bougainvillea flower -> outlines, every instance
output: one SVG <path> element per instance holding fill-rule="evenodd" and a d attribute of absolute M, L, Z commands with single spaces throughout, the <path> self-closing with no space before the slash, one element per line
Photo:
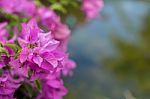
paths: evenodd
<path fill-rule="evenodd" d="M 100 12 L 103 6 L 103 0 L 83 0 L 82 7 L 83 12 L 84 11 L 86 16 L 88 20 L 91 19 L 95 18 L 99 13 L 99 10 Z"/>
<path fill-rule="evenodd" d="M 11 39 L 7 39 L 9 38 L 9 34 L 7 30 L 6 31 L 7 22 L 2 22 L 4 23 L 0 23 L 0 44 L 13 43 L 14 43 L 14 42 L 16 39 L 16 34 L 14 33 L 13 37 Z"/>
<path fill-rule="evenodd" d="M 0 69 L 9 64 L 10 58 L 9 57 L 5 55 L 1 55 L 0 58 Z"/>
<path fill-rule="evenodd" d="M 13 54 L 13 50 L 10 48 L 6 46 L 2 47 L 3 45 L 7 43 L 11 43 L 14 42 L 14 41 L 16 37 L 13 37 L 13 39 L 8 40 L 8 37 L 9 35 L 6 29 L 5 28 L 7 24 L 6 22 L 2 23 L 0 25 L 0 44 L 1 50 L 5 50 L 5 53 L 0 53 L 1 54 L 0 57 L 0 69 L 7 65 L 8 65 L 8 64 L 10 60 L 10 58 L 6 55 L 6 51 L 9 55 L 12 55 Z"/>
<path fill-rule="evenodd" d="M 73 71 L 76 67 L 76 66 L 75 62 L 71 60 L 67 57 L 65 61 L 64 62 L 64 67 L 62 71 L 63 75 L 66 76 L 72 76 L 73 75 Z"/>
<path fill-rule="evenodd" d="M 0 98 L 3 99 L 14 99 L 13 96 L 13 95 L 15 91 L 21 84 L 22 78 L 15 78 L 16 75 L 14 75 L 9 72 L 6 72 L 4 70 L 2 76 L 0 76 Z"/>
<path fill-rule="evenodd" d="M 60 17 L 56 15 L 56 14 L 53 10 L 45 8 L 46 7 L 40 7 L 38 13 L 38 15 L 41 20 L 42 24 L 45 24 L 43 25 L 47 26 L 48 29 L 51 30 L 52 33 L 55 38 L 55 39 L 60 40 L 65 39 L 70 35 L 70 31 L 68 27 L 66 26 L 68 25 L 63 24 L 60 19 Z"/>
<path fill-rule="evenodd" d="M 59 68 L 62 68 L 61 63 L 63 60 L 65 56 L 65 53 L 63 52 L 57 51 L 57 48 L 59 44 L 59 41 L 56 40 L 52 37 L 50 32 L 46 33 L 42 33 L 42 32 L 38 27 L 36 24 L 35 20 L 33 19 L 27 24 L 23 24 L 22 27 L 22 31 L 20 36 L 18 39 L 19 43 L 22 48 L 22 49 L 19 55 L 17 60 L 12 60 L 11 65 L 15 66 L 15 64 L 17 64 L 21 66 L 16 66 L 25 70 L 23 70 L 26 76 L 27 76 L 29 66 L 30 68 L 34 73 L 35 74 L 43 72 L 48 71 L 51 73 L 56 71 L 58 67 Z M 27 63 L 27 66 L 23 66 L 26 65 Z"/>
<path fill-rule="evenodd" d="M 52 74 L 49 75 L 43 79 L 42 80 L 42 92 L 38 95 L 37 99 L 63 99 L 61 98 L 67 94 L 67 90 L 64 86 L 63 82 L 60 78 L 55 75 L 50 75 Z"/>
<path fill-rule="evenodd" d="M 23 65 L 19 60 L 19 59 L 14 60 L 14 59 L 9 62 L 9 63 L 12 67 L 13 68 L 14 68 L 16 72 L 22 76 L 27 77 L 28 77 L 28 71 L 29 69 L 27 61 L 26 63 L 25 61 Z"/>
<path fill-rule="evenodd" d="M 3 8 L 5 12 L 9 13 L 22 14 L 29 16 L 33 16 L 35 12 L 36 8 L 36 7 L 32 0 L 1 0 L 0 3 L 0 8 Z"/>
<path fill-rule="evenodd" d="M 67 47 L 70 36 L 70 31 L 68 26 L 62 22 L 61 17 L 55 13 L 55 11 L 50 8 L 60 6 L 54 3 L 49 2 L 50 6 L 49 8 L 44 6 L 45 2 L 44 0 L 0 0 L 0 9 L 2 13 L 0 16 L 2 19 L 0 25 L 0 99 L 14 99 L 18 98 L 18 91 L 22 98 L 26 98 L 45 99 L 62 99 L 67 94 L 67 90 L 64 86 L 63 80 L 61 79 L 61 75 L 67 76 L 71 76 L 73 74 L 72 70 L 77 66 L 73 61 L 69 59 L 69 55 L 67 52 Z M 77 0 L 77 2 L 83 1 L 82 8 L 86 15 L 87 19 L 91 19 L 98 15 L 98 13 L 101 9 L 103 5 L 103 0 Z M 50 32 L 46 32 L 38 27 L 37 23 L 46 30 Z M 20 29 L 20 22 L 25 22 L 30 19 L 33 18 L 27 23 L 23 23 Z M 37 95 L 33 93 L 36 91 Z M 21 33 L 19 32 L 22 28 Z"/>
<path fill-rule="evenodd" d="M 0 43 L 3 43 L 7 41 L 8 39 L 8 34 L 6 29 L 5 28 L 7 24 L 5 21 L 4 23 L 0 23 Z"/>

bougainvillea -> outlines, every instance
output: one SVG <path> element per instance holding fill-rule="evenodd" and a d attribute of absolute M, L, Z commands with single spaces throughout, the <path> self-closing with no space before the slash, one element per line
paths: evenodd
<path fill-rule="evenodd" d="M 34 99 L 32 98 L 41 99 L 60 99 L 67 94 L 68 90 L 64 87 L 64 83 L 61 77 L 62 75 L 66 76 L 70 76 L 73 74 L 73 70 L 76 66 L 75 62 L 70 59 L 67 51 L 67 47 L 70 36 L 71 31 L 68 25 L 63 22 L 61 14 L 65 12 L 65 6 L 68 4 L 72 4 L 71 1 L 62 2 L 62 1 L 58 2 L 57 0 L 49 1 L 45 0 L 44 2 L 40 0 L 0 0 L 0 99 L 20 99 L 20 97 L 24 97 L 28 99 Z M 84 11 L 87 19 L 94 18 L 103 5 L 102 0 L 83 0 L 83 4 L 80 3 L 80 1 L 74 1 L 74 3 L 81 5 L 81 11 Z"/>
<path fill-rule="evenodd" d="M 101 0 L 83 0 L 82 9 L 85 13 L 86 15 L 87 20 L 88 19 L 92 19 L 97 16 L 99 12 L 103 6 L 103 1 Z"/>

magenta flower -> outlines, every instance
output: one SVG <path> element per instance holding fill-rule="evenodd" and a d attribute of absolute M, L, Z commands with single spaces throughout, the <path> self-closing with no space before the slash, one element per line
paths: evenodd
<path fill-rule="evenodd" d="M 35 19 L 34 19 L 32 20 L 27 24 L 23 23 L 22 26 L 22 31 L 20 37 L 21 38 L 18 38 L 19 43 L 22 48 L 29 47 L 31 47 L 31 45 L 34 45 L 32 46 L 33 48 L 35 43 L 35 47 L 37 44 L 36 43 L 38 39 L 38 33 L 42 32 L 38 27 L 35 21 Z"/>
<path fill-rule="evenodd" d="M 16 36 L 15 35 L 12 39 L 8 40 L 8 37 L 9 35 L 6 29 L 5 28 L 7 24 L 8 23 L 1 23 L 0 26 L 0 43 L 1 45 L 0 46 L 4 46 L 2 47 L 0 48 L 3 48 L 10 56 L 14 54 L 14 51 L 10 48 L 6 46 L 5 47 L 4 44 L 11 43 L 13 43 L 15 40 Z M 9 64 L 10 59 L 11 58 L 7 56 L 6 53 L 0 53 L 1 54 L 0 57 L 0 69 L 4 67 Z"/>
<path fill-rule="evenodd" d="M 41 20 L 42 24 L 45 24 L 43 25 L 47 26 L 48 29 L 51 30 L 53 35 L 55 39 L 60 40 L 66 39 L 70 34 L 70 31 L 66 24 L 61 23 L 60 17 L 56 15 L 57 14 L 53 11 L 44 7 L 40 7 L 42 8 L 39 8 L 38 15 Z"/>
<path fill-rule="evenodd" d="M 69 55 L 67 53 L 67 48 L 68 42 L 70 35 L 70 31 L 67 25 L 63 24 L 59 16 L 52 10 L 40 5 L 36 5 L 34 0 L 0 0 L 0 8 L 13 19 L 13 13 L 19 17 L 16 23 L 20 25 L 19 21 L 25 21 L 20 18 L 27 19 L 27 20 L 32 17 L 33 19 L 28 22 L 27 24 L 25 23 L 22 24 L 22 30 L 19 34 L 20 28 L 13 30 L 9 33 L 6 28 L 7 24 L 10 30 L 12 27 L 8 16 L 8 22 L 0 23 L 0 80 L 0 99 L 14 99 L 14 92 L 22 91 L 22 87 L 19 89 L 20 85 L 30 84 L 32 87 L 36 89 L 36 92 L 39 92 L 37 99 L 61 99 L 67 94 L 67 90 L 64 86 L 63 79 L 62 81 L 61 76 L 62 72 L 65 76 L 72 75 L 72 70 L 77 66 L 73 61 L 69 59 Z M 40 25 L 46 26 L 46 28 L 51 32 L 46 32 L 40 29 L 37 24 L 37 20 Z M 41 91 L 36 88 L 35 80 L 37 81 L 41 81 L 42 85 Z M 98 0 L 94 2 L 99 4 L 92 4 L 100 7 Z M 96 9 L 90 5 L 90 10 Z M 13 33 L 13 37 L 9 34 Z M 87 9 L 87 5 L 84 7 Z M 31 94 L 33 93 L 28 93 Z"/>
<path fill-rule="evenodd" d="M 91 19 L 95 18 L 99 13 L 100 9 L 101 10 L 103 6 L 103 0 L 83 0 L 82 9 L 85 13 L 86 16 L 88 20 Z"/>
<path fill-rule="evenodd" d="M 6 71 L 7 72 L 3 71 L 4 73 L 3 73 L 1 77 L 0 75 L 0 99 L 14 99 L 13 96 L 14 93 L 17 88 L 19 88 L 19 87 L 21 84 L 22 78 L 13 78 L 16 76 L 12 74 L 14 73 L 10 74 L 10 73 Z"/>
<path fill-rule="evenodd" d="M 0 8 L 3 8 L 4 11 L 8 13 L 23 14 L 29 16 L 33 16 L 35 12 L 36 8 L 36 7 L 32 0 L 1 0 L 0 3 Z"/>
<path fill-rule="evenodd" d="M 4 67 L 9 64 L 10 60 L 10 58 L 5 55 L 1 55 L 0 58 L 0 69 Z"/>
<path fill-rule="evenodd" d="M 0 43 L 3 43 L 7 41 L 8 39 L 8 34 L 6 29 L 5 28 L 7 24 L 6 22 L 4 23 L 0 23 Z"/>
<path fill-rule="evenodd" d="M 0 23 L 0 44 L 13 43 L 14 43 L 14 42 L 16 39 L 16 35 L 15 32 L 13 37 L 14 38 L 12 38 L 8 40 L 9 34 L 6 29 L 7 23 L 5 21 L 4 23 Z"/>
<path fill-rule="evenodd" d="M 66 76 L 72 76 L 73 75 L 73 71 L 76 67 L 76 66 L 75 62 L 71 60 L 67 57 L 65 61 L 64 62 L 64 67 L 62 71 L 63 75 Z"/>
<path fill-rule="evenodd" d="M 17 67 L 18 69 L 19 70 L 24 71 L 24 76 L 28 76 L 27 75 L 29 68 L 33 71 L 33 75 L 35 76 L 36 73 L 38 77 L 38 74 L 45 72 L 45 73 L 49 72 L 52 73 L 58 70 L 56 69 L 58 68 L 62 68 L 62 62 L 65 56 L 65 54 L 63 51 L 61 52 L 57 50 L 58 44 L 59 46 L 59 41 L 57 41 L 54 39 L 52 37 L 50 32 L 48 33 L 42 33 L 42 32 L 38 27 L 36 24 L 35 20 L 33 19 L 27 24 L 23 24 L 22 26 L 22 30 L 21 35 L 18 39 L 18 41 L 22 49 L 19 56 L 17 60 L 13 60 L 9 63 L 13 66 Z M 37 77 L 32 77 L 33 79 Z"/>
<path fill-rule="evenodd" d="M 60 78 L 56 76 L 58 74 L 52 75 L 51 74 L 49 75 L 43 79 L 42 80 L 42 90 L 40 94 L 38 95 L 37 99 L 63 99 L 61 98 L 67 94 L 67 90 L 64 86 L 63 82 Z"/>
<path fill-rule="evenodd" d="M 29 67 L 28 68 L 29 64 L 28 62 L 24 62 L 23 65 L 19 60 L 19 59 L 14 60 L 14 59 L 10 61 L 9 64 L 10 64 L 13 69 L 14 67 L 14 69 L 19 75 L 24 77 L 28 77 L 28 73 Z"/>

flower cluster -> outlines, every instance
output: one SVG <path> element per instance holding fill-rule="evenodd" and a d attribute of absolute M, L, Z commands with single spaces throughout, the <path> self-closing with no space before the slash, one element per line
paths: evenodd
<path fill-rule="evenodd" d="M 13 68 L 11 71 L 5 70 L 3 70 L 3 73 L 0 78 L 0 99 L 14 99 L 13 96 L 13 95 L 15 92 L 18 87 L 19 89 L 19 85 L 20 86 L 22 81 L 23 81 L 22 77 L 18 77 L 20 76 L 16 73 L 16 70 L 15 72 Z"/>
<path fill-rule="evenodd" d="M 53 35 L 55 39 L 62 40 L 66 39 L 69 35 L 70 33 L 70 31 L 66 24 L 61 23 L 60 17 L 56 15 L 54 11 L 46 8 L 45 7 L 41 7 L 41 9 L 40 7 L 38 11 L 38 15 L 41 19 L 41 23 L 42 21 L 43 25 L 47 26 L 49 30 L 50 29 L 51 30 Z"/>
<path fill-rule="evenodd" d="M 12 13 L 21 14 L 29 16 L 33 16 L 36 11 L 36 7 L 34 3 L 33 4 L 33 0 L 1 0 L 0 3 L 0 7 L 4 9 L 4 11 L 8 13 Z"/>
<path fill-rule="evenodd" d="M 29 98 L 44 99 L 60 99 L 67 94 L 67 90 L 64 86 L 63 79 L 62 81 L 61 75 L 70 76 L 74 73 L 72 71 L 76 66 L 75 62 L 69 59 L 69 55 L 67 52 L 67 47 L 70 36 L 70 30 L 68 26 L 61 21 L 61 17 L 56 14 L 54 10 L 43 5 L 44 4 L 38 5 L 34 2 L 37 0 L 0 0 L 0 10 L 9 15 L 15 15 L 20 18 L 19 23 L 21 19 L 25 18 L 30 21 L 22 23 L 20 23 L 19 27 L 15 26 L 16 30 L 12 29 L 11 32 L 7 28 L 11 22 L 10 20 L 6 20 L 0 23 L 0 99 L 16 99 L 17 90 L 21 90 L 25 96 L 29 96 Z M 102 0 L 94 0 L 94 2 L 91 0 L 83 0 L 83 10 L 86 14 L 88 18 L 93 18 L 99 10 L 95 10 L 102 6 Z M 26 84 L 29 84 L 32 88 L 32 90 L 36 90 L 37 94 L 34 97 L 28 94 L 32 94 L 24 91 L 21 87 Z M 44 29 L 38 28 L 40 27 L 44 27 Z M 30 89 L 25 89 L 28 90 Z"/>
<path fill-rule="evenodd" d="M 75 65 L 73 64 L 67 64 L 71 62 L 68 58 L 68 54 L 63 49 L 61 50 L 60 41 L 56 40 L 50 31 L 46 33 L 38 27 L 35 19 L 31 19 L 27 24 L 23 23 L 22 26 L 22 30 L 18 37 L 15 41 L 17 41 L 19 45 L 17 50 L 18 50 L 16 53 L 12 46 L 18 46 L 7 42 L 8 41 L 7 36 L 4 36 L 7 38 L 2 38 L 1 43 L 1 49 L 0 66 L 2 73 L 0 77 L 0 88 L 1 86 L 0 93 L 1 91 L 0 96 L 4 99 L 5 99 L 5 96 L 9 98 L 14 96 L 13 95 L 14 91 L 21 85 L 21 82 L 26 82 L 28 80 L 32 82 L 36 81 L 37 80 L 41 81 L 43 86 L 41 94 L 39 94 L 38 99 L 47 99 L 45 98 L 52 99 L 60 99 L 60 97 L 64 96 L 67 92 L 64 86 L 63 87 L 63 82 L 61 79 L 61 72 L 65 72 L 64 75 L 68 74 L 69 75 L 75 67 Z M 7 33 L 7 32 L 4 28 L 5 24 L 3 23 L 1 24 L 2 28 L 0 32 L 2 35 L 6 35 Z M 16 72 L 15 76 L 19 76 L 20 77 L 13 80 L 13 76 L 12 72 Z M 22 81 L 19 80 L 22 79 Z M 30 76 L 29 74 L 30 71 Z"/>

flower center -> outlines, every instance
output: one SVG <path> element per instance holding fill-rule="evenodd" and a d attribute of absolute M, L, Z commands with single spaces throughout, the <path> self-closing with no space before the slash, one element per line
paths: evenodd
<path fill-rule="evenodd" d="M 28 46 L 27 47 L 32 49 L 38 46 L 37 45 L 36 43 L 33 44 L 28 44 Z"/>

